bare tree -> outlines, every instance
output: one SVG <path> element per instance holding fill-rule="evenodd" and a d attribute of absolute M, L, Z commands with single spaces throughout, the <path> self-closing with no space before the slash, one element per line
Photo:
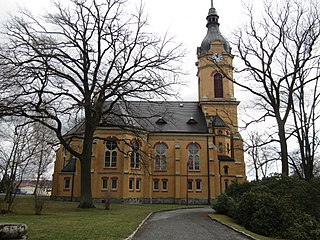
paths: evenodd
<path fill-rule="evenodd" d="M 2 143 L 0 147 L 0 159 L 2 171 L 1 181 L 1 185 L 3 186 L 5 193 L 4 203 L 5 205 L 2 211 L 11 212 L 12 205 L 14 201 L 17 191 L 18 187 L 22 181 L 24 176 L 27 172 L 28 168 L 32 158 L 36 151 L 36 145 L 32 144 L 32 132 L 30 131 L 30 127 L 27 122 L 23 122 L 19 119 L 10 118 L 12 119 L 6 125 L 7 129 L 12 129 L 12 131 L 7 131 L 4 139 L 2 136 Z"/>
<path fill-rule="evenodd" d="M 164 98 L 175 95 L 172 86 L 178 83 L 177 77 L 180 72 L 180 61 L 184 55 L 181 45 L 174 43 L 173 39 L 166 37 L 160 38 L 148 32 L 147 22 L 143 14 L 143 8 L 142 3 L 135 13 L 130 14 L 126 8 L 128 4 L 128 0 L 73 0 L 67 8 L 56 2 L 53 9 L 43 18 L 33 16 L 25 10 L 21 15 L 10 20 L 2 34 L 5 43 L 0 50 L 0 66 L 3 76 L 0 86 L 1 96 L 1 109 L 2 113 L 24 116 L 42 124 L 54 131 L 61 144 L 75 157 L 81 161 L 81 197 L 79 207 L 85 208 L 94 207 L 91 192 L 91 165 L 92 145 L 94 138 L 94 133 L 103 115 L 111 114 L 116 102 L 134 99 L 147 100 L 157 98 Z M 84 134 L 75 136 L 82 141 L 83 148 L 79 150 L 73 149 L 69 144 L 74 136 L 64 135 L 63 131 L 65 122 L 72 116 L 79 115 L 80 112 L 84 119 Z M 107 100 L 109 105 L 104 104 Z"/>
<path fill-rule="evenodd" d="M 309 180 L 313 178 L 314 174 L 315 156 L 317 152 L 320 142 L 319 137 L 319 130 L 317 127 L 317 122 L 319 121 L 320 115 L 319 107 L 320 101 L 320 88 L 319 83 L 320 71 L 319 62 L 318 65 L 318 71 L 314 80 L 307 83 L 301 82 L 307 77 L 305 76 L 311 74 L 310 69 L 297 73 L 300 75 L 299 80 L 296 84 L 297 84 L 297 90 L 294 94 L 294 100 L 292 103 L 292 109 L 294 121 L 292 128 L 293 134 L 297 140 L 299 147 L 298 155 L 300 156 L 297 161 L 292 161 L 293 165 L 294 165 L 296 170 L 300 169 L 295 165 L 296 163 L 301 167 L 300 170 L 299 176 Z"/>
<path fill-rule="evenodd" d="M 247 137 L 247 141 L 245 141 L 245 151 L 248 155 L 250 157 L 248 161 L 248 167 L 252 166 L 255 175 L 255 179 L 258 180 L 260 179 L 260 176 L 267 177 L 274 163 L 279 160 L 279 155 L 275 148 L 272 145 L 272 138 L 266 134 L 261 134 L 263 133 L 256 131 L 249 132 Z"/>
<path fill-rule="evenodd" d="M 36 196 L 38 189 L 43 182 L 41 179 L 49 177 L 44 175 L 48 172 L 48 168 L 53 161 L 54 157 L 54 146 L 57 142 L 54 134 L 41 124 L 37 123 L 33 123 L 31 126 L 33 133 L 33 143 L 36 147 L 36 151 L 32 158 L 32 160 L 29 168 L 33 168 L 30 172 L 32 176 L 36 181 L 35 185 L 34 194 Z"/>
<path fill-rule="evenodd" d="M 240 81 L 236 81 L 237 84 L 249 91 L 256 97 L 255 101 L 255 109 L 263 112 L 263 115 L 255 118 L 257 120 L 272 118 L 276 120 L 277 125 L 278 139 L 281 151 L 282 174 L 287 176 L 289 172 L 288 161 L 288 146 L 287 141 L 292 132 L 289 132 L 288 123 L 292 120 L 291 116 L 295 93 L 300 90 L 305 85 L 312 82 L 318 78 L 319 46 L 320 30 L 319 6 L 317 1 L 310 1 L 288 0 L 274 1 L 266 0 L 264 3 L 264 8 L 263 12 L 257 11 L 251 6 L 247 6 L 247 14 L 250 22 L 238 30 L 235 36 L 237 40 L 236 44 L 237 48 L 237 55 L 241 59 L 244 66 L 239 69 L 239 72 L 246 74 Z M 307 71 L 310 74 L 302 74 Z"/>

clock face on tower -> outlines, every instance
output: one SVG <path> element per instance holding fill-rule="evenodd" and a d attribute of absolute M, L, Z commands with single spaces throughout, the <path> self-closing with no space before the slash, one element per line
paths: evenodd
<path fill-rule="evenodd" d="M 222 53 L 213 53 L 212 57 L 215 62 L 221 62 L 223 58 Z"/>

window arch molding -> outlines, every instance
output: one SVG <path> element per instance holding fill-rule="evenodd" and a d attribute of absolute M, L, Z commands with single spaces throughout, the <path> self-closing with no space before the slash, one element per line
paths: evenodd
<path fill-rule="evenodd" d="M 164 144 L 168 150 L 168 148 L 169 148 L 167 144 L 166 143 L 162 141 L 160 141 L 156 142 L 153 146 L 154 150 L 156 146 L 156 145 L 160 144 Z"/>
<path fill-rule="evenodd" d="M 186 149 L 188 149 L 190 145 L 194 144 L 198 145 L 199 149 L 201 149 L 201 145 L 197 142 L 193 141 L 193 142 L 188 143 L 186 147 Z"/>

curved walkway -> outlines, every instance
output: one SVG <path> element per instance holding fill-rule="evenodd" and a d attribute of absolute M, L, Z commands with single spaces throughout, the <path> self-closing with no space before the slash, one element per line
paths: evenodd
<path fill-rule="evenodd" d="M 208 217 L 208 213 L 214 212 L 209 208 L 194 208 L 192 209 L 182 209 L 178 210 L 154 213 L 147 220 L 131 239 L 137 240 L 181 240 L 179 239 L 188 240 L 234 240 L 244 240 L 251 239 L 217 222 L 212 220 Z"/>

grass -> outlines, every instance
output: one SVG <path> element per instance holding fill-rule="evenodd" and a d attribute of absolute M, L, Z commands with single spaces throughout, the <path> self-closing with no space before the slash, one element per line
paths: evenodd
<path fill-rule="evenodd" d="M 75 239 L 80 240 L 84 239 L 99 240 L 109 240 L 124 239 L 130 235 L 150 212 L 164 210 L 175 209 L 183 206 L 178 205 L 153 205 L 149 204 L 143 205 L 135 205 L 111 204 L 111 210 L 104 210 L 103 204 L 96 204 L 96 209 L 81 209 L 77 208 L 78 203 L 72 202 L 63 202 L 47 200 L 41 215 L 35 215 L 34 206 L 34 200 L 33 196 L 19 196 L 15 201 L 13 211 L 14 213 L 6 215 L 0 215 L 0 222 L 20 223 L 24 223 L 28 225 L 28 233 L 29 239 L 34 240 L 42 239 L 51 240 L 70 240 Z"/>
<path fill-rule="evenodd" d="M 243 232 L 253 237 L 258 240 L 279 240 L 281 239 L 272 238 L 259 235 L 250 231 L 246 229 L 242 226 L 238 224 L 231 218 L 225 215 L 214 213 L 213 214 L 209 214 L 210 218 L 214 219 L 220 222 L 233 228 L 239 230 L 237 231 Z"/>

